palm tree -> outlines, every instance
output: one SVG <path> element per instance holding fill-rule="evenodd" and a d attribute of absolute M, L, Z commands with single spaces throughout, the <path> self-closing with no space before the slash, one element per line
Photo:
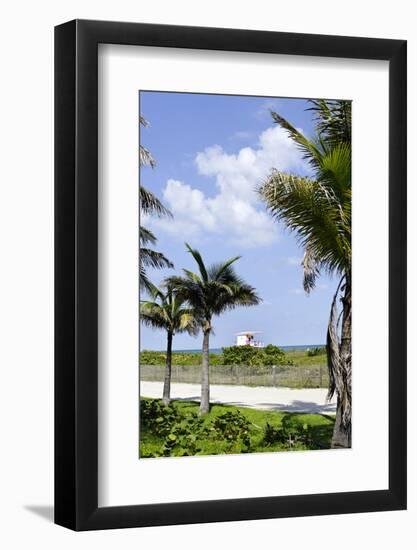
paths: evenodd
<path fill-rule="evenodd" d="M 167 341 L 166 362 L 163 391 L 163 403 L 170 404 L 171 369 L 172 361 L 172 344 L 174 335 L 183 332 L 187 332 L 191 335 L 197 335 L 199 328 L 192 309 L 186 306 L 184 299 L 178 296 L 172 288 L 167 287 L 164 291 L 151 284 L 150 291 L 152 299 L 148 301 L 141 301 L 140 308 L 140 318 L 143 323 L 148 326 L 155 329 L 161 329 L 167 331 Z"/>
<path fill-rule="evenodd" d="M 304 288 L 307 293 L 314 289 L 317 278 L 321 272 L 334 273 L 340 278 L 331 306 L 327 334 L 327 351 L 330 379 L 328 399 L 337 393 L 337 411 L 332 443 L 332 447 L 351 447 L 351 441 L 351 272 L 351 104 L 347 101 L 335 101 L 313 100 L 311 109 L 315 112 L 316 136 L 310 140 L 276 112 L 271 113 L 274 121 L 284 128 L 299 148 L 310 165 L 313 177 L 302 177 L 273 170 L 266 182 L 260 186 L 259 192 L 272 215 L 277 219 L 283 221 L 290 230 L 294 231 L 303 248 Z M 342 311 L 339 317 L 337 310 L 337 300 L 341 295 Z"/>
<path fill-rule="evenodd" d="M 167 279 L 167 283 L 181 296 L 187 301 L 194 310 L 195 317 L 198 321 L 203 333 L 202 356 L 202 386 L 201 391 L 200 414 L 209 413 L 210 400 L 209 391 L 209 337 L 213 329 L 212 322 L 213 317 L 240 306 L 250 306 L 259 304 L 261 300 L 257 295 L 255 289 L 244 282 L 236 273 L 232 265 L 240 256 L 206 267 L 201 255 L 197 250 L 193 249 L 186 242 L 186 247 L 198 265 L 198 274 L 183 268 L 184 276 L 173 276 Z"/>
<path fill-rule="evenodd" d="M 147 245 L 155 245 L 157 241 L 156 237 L 150 230 L 140 225 L 139 229 L 140 259 L 139 274 L 141 287 L 149 292 L 152 292 L 152 285 L 146 273 L 146 267 L 161 269 L 166 267 L 170 268 L 174 267 L 171 261 L 166 258 L 164 254 L 156 251 Z M 155 215 L 159 217 L 168 216 L 172 216 L 171 212 L 165 207 L 153 193 L 140 184 L 139 189 L 140 207 L 141 213 L 148 215 Z M 139 160 L 140 166 L 150 166 L 154 168 L 156 163 L 151 154 L 142 144 L 139 148 Z M 148 123 L 141 115 L 138 120 L 142 126 L 147 127 Z"/>

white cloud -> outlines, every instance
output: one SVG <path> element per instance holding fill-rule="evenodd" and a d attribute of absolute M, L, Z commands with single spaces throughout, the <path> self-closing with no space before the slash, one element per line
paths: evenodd
<path fill-rule="evenodd" d="M 214 178 L 217 193 L 213 196 L 208 196 L 200 190 L 191 187 L 187 183 L 172 179 L 168 180 L 163 192 L 163 200 L 174 216 L 173 220 L 161 219 L 152 222 L 163 229 L 182 238 L 197 237 L 209 234 L 220 234 L 228 240 L 244 246 L 257 246 L 268 245 L 278 238 L 277 225 L 266 212 L 256 193 L 256 187 L 266 178 L 272 167 L 282 170 L 295 170 L 304 168 L 304 163 L 297 148 L 284 131 L 277 125 L 264 131 L 260 136 L 257 148 L 244 147 L 236 154 L 229 154 L 218 145 L 211 146 L 196 155 L 195 164 L 200 175 Z"/>

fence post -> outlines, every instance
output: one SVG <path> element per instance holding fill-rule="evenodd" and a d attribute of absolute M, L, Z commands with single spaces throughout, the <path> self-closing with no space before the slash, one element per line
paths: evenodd
<path fill-rule="evenodd" d="M 273 382 L 273 386 L 276 387 L 276 367 L 274 364 L 272 367 L 272 374 Z"/>
<path fill-rule="evenodd" d="M 323 384 L 322 383 L 322 366 L 320 363 L 320 386 L 321 388 Z"/>

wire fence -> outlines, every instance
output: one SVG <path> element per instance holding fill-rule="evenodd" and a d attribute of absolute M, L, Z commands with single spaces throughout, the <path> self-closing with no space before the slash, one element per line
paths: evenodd
<path fill-rule="evenodd" d="M 327 364 L 304 367 L 291 365 L 285 366 L 281 365 L 277 366 L 215 365 L 210 365 L 210 384 L 257 386 L 304 388 L 313 388 L 328 387 L 329 380 Z M 199 384 L 201 380 L 201 365 L 191 365 L 185 366 L 173 365 L 171 379 L 172 383 L 192 383 Z M 158 381 L 164 381 L 165 365 L 140 365 L 140 380 L 145 381 Z"/>

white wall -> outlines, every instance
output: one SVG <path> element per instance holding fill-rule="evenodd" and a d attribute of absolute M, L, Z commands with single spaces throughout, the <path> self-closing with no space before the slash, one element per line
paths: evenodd
<path fill-rule="evenodd" d="M 0 419 L 1 433 L 0 472 L 0 541 L 6 549 L 30 547 L 57 548 L 89 548 L 93 545 L 102 548 L 158 548 L 166 545 L 172 548 L 223 548 L 229 545 L 247 549 L 260 546 L 316 549 L 336 544 L 339 550 L 372 544 L 373 548 L 391 548 L 414 538 L 417 515 L 416 486 L 416 401 L 414 391 L 417 379 L 415 342 L 416 326 L 416 216 L 413 208 L 409 228 L 410 274 L 409 307 L 410 333 L 409 406 L 410 416 L 409 471 L 410 485 L 409 512 L 278 520 L 195 526 L 183 526 L 75 534 L 54 525 L 43 517 L 51 514 L 53 457 L 53 348 L 53 234 L 53 26 L 76 17 L 81 18 L 262 29 L 286 31 L 404 38 L 409 40 L 409 151 L 416 152 L 417 41 L 413 3 L 405 0 L 335 4 L 334 0 L 285 2 L 261 0 L 255 2 L 212 0 L 204 3 L 181 0 L 144 2 L 121 0 L 17 1 L 5 3 L 1 12 L 1 107 L 0 126 L 2 159 L 0 163 L 1 208 L 0 329 L 1 338 Z M 414 159 L 409 160 L 409 204 L 416 205 L 416 171 Z"/>

